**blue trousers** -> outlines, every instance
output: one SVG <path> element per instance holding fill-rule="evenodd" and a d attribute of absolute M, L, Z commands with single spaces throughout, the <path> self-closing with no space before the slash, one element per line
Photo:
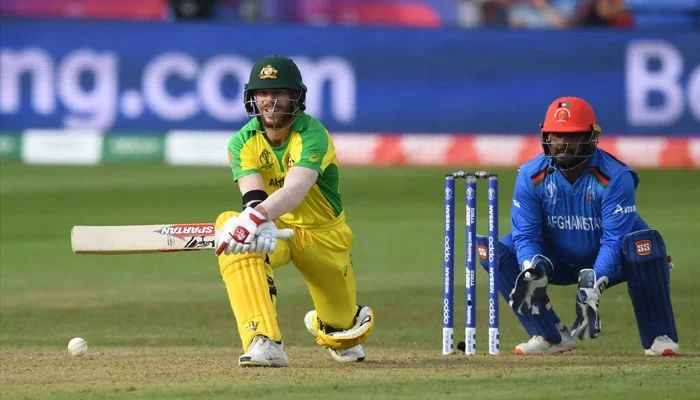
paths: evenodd
<path fill-rule="evenodd" d="M 543 336 L 548 342 L 557 343 L 562 339 L 557 326 L 561 321 L 559 317 L 554 310 L 548 298 L 544 298 L 544 304 L 540 306 L 540 310 L 545 310 L 539 314 L 527 315 L 515 314 L 524 328 L 530 336 Z M 511 233 L 501 238 L 497 244 L 496 253 L 499 264 L 498 289 L 508 303 L 510 294 L 514 287 L 517 276 L 520 270 Z M 568 285 L 577 284 L 580 268 L 572 268 L 566 265 L 551 251 L 545 248 L 543 254 L 551 260 L 554 266 L 554 273 L 549 283 L 556 285 Z M 611 278 L 610 286 L 624 281 L 624 276 L 620 274 Z M 486 238 L 478 235 L 476 243 L 480 246 L 487 246 Z M 483 268 L 488 269 L 487 260 L 481 259 L 481 263 Z"/>

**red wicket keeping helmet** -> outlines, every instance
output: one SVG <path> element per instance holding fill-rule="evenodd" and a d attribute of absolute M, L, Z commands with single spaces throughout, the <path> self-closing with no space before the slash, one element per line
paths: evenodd
<path fill-rule="evenodd" d="M 596 116 L 592 107 L 587 101 L 581 98 L 569 96 L 571 97 L 562 97 L 555 100 L 549 105 L 543 122 L 540 127 L 542 132 L 551 133 L 571 133 L 600 132 L 600 128 L 597 124 Z"/>

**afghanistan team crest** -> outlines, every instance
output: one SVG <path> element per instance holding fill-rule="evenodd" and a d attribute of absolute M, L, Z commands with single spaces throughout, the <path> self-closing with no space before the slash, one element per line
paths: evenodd
<path fill-rule="evenodd" d="M 262 68 L 259 74 L 259 78 L 262 79 L 277 79 L 278 71 L 272 65 L 268 64 Z"/>
<path fill-rule="evenodd" d="M 569 103 L 567 102 L 560 102 L 558 105 L 554 115 L 557 122 L 561 122 L 562 123 L 566 122 L 571 118 L 571 114 L 569 108 Z"/>

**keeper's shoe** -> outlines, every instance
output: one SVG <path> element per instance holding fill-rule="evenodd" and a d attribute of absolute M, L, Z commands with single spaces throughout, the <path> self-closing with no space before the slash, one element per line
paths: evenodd
<path fill-rule="evenodd" d="M 514 353 L 517 355 L 529 355 L 552 354 L 566 352 L 575 348 L 576 344 L 574 339 L 571 335 L 566 327 L 560 328 L 561 340 L 559 343 L 551 343 L 544 339 L 544 337 L 538 335 L 534 336 L 527 342 L 521 343 L 515 347 Z"/>
<path fill-rule="evenodd" d="M 258 335 L 253 338 L 247 352 L 239 357 L 239 367 L 288 367 L 288 358 L 282 343 L 278 343 L 262 335 Z"/>
<path fill-rule="evenodd" d="M 667 336 L 664 335 L 656 337 L 654 341 L 649 349 L 645 349 L 645 355 L 650 356 L 674 356 L 679 355 L 679 345 Z"/>

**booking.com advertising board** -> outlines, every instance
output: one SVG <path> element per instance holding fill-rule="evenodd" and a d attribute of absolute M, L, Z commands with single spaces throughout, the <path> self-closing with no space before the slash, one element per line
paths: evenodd
<path fill-rule="evenodd" d="M 700 136 L 700 34 L 696 32 L 592 31 L 489 31 L 356 28 L 347 27 L 247 26 L 171 23 L 3 20 L 0 41 L 0 131 L 15 131 L 30 128 L 90 129 L 105 132 L 162 132 L 175 129 L 198 130 L 234 130 L 247 120 L 242 103 L 242 90 L 254 61 L 268 54 L 281 54 L 293 57 L 300 67 L 308 89 L 307 112 L 320 118 L 331 131 L 414 134 L 469 133 L 492 134 L 535 133 L 548 103 L 560 95 L 577 95 L 592 101 L 605 132 L 620 135 Z"/>

